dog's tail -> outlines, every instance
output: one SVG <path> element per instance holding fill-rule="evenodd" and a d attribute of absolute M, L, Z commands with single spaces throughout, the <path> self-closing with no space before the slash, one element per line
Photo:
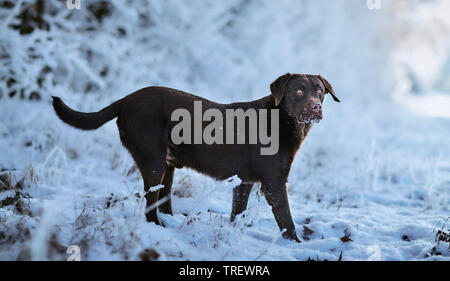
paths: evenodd
<path fill-rule="evenodd" d="M 59 118 L 66 123 L 70 125 L 79 129 L 86 130 L 94 130 L 98 128 L 107 122 L 118 116 L 120 112 L 122 105 L 123 99 L 117 101 L 106 107 L 98 112 L 90 113 L 86 113 L 75 111 L 70 108 L 66 105 L 63 102 L 59 97 L 52 96 L 53 100 L 53 106 L 56 113 Z"/>

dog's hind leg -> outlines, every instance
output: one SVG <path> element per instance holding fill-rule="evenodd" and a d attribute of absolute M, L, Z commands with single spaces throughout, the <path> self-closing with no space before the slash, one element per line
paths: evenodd
<path fill-rule="evenodd" d="M 159 188 L 151 189 L 161 184 L 165 171 L 167 150 L 168 130 L 157 111 L 149 111 L 140 104 L 136 102 L 123 107 L 117 122 L 122 143 L 128 150 L 134 159 L 140 171 L 143 178 L 146 202 L 145 216 L 148 222 L 153 222 L 160 224 L 157 216 L 159 193 Z M 147 122 L 143 120 L 151 120 L 151 122 Z"/>
<path fill-rule="evenodd" d="M 146 207 L 145 214 L 148 222 L 155 222 L 156 224 L 160 224 L 157 216 L 158 203 L 160 189 L 157 188 L 153 189 L 150 188 L 160 185 L 163 179 L 165 170 L 166 148 L 166 141 L 162 138 L 159 139 L 146 133 L 142 133 L 137 137 L 132 139 L 128 137 L 124 143 L 129 150 L 135 161 L 141 173 L 143 179 L 146 202 Z"/>
<path fill-rule="evenodd" d="M 236 216 L 240 214 L 246 209 L 249 197 L 250 194 L 253 186 L 253 184 L 241 184 L 233 189 L 233 193 L 232 210 L 230 218 L 231 222 L 235 221 Z"/>
<path fill-rule="evenodd" d="M 152 190 L 150 189 L 161 184 L 164 173 L 164 162 L 158 161 L 154 161 L 160 157 L 155 158 L 150 155 L 147 156 L 148 161 L 137 161 L 140 170 L 143 178 L 146 203 L 145 215 L 148 222 L 155 222 L 156 224 L 160 224 L 157 215 L 157 204 L 159 197 L 160 189 Z M 145 157 L 145 153 L 144 155 L 140 155 L 140 157 Z"/>
<path fill-rule="evenodd" d="M 159 211 L 163 213 L 173 215 L 171 201 L 171 190 L 173 181 L 174 171 L 175 167 L 171 165 L 166 163 L 165 172 L 162 183 L 165 187 L 161 189 L 159 193 L 159 200 L 167 200 L 166 202 L 162 203 L 159 207 Z"/>

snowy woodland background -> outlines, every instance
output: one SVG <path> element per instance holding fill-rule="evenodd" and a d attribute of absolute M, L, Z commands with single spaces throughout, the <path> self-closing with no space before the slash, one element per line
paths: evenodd
<path fill-rule="evenodd" d="M 167 1 L 81 0 L 81 9 L 67 9 L 65 0 L 1 0 L 0 6 L 0 260 L 65 260 L 67 246 L 80 246 L 82 260 L 394 260 L 450 260 L 449 240 L 450 226 L 450 60 L 450 0 L 381 0 L 381 9 L 368 9 L 366 0 L 235 0 L 223 1 L 173 0 Z M 239 181 L 217 182 L 188 169 L 175 172 L 173 202 L 174 216 L 160 215 L 166 228 L 145 222 L 142 181 L 128 152 L 121 146 L 114 121 L 93 132 L 79 131 L 59 121 L 51 106 L 51 95 L 60 96 L 69 106 L 82 111 L 95 111 L 144 86 L 159 85 L 176 88 L 222 102 L 249 101 L 269 94 L 269 84 L 285 72 L 320 74 L 330 81 L 342 103 L 338 104 L 326 97 L 323 121 L 314 127 L 294 161 L 288 184 L 290 205 L 302 244 L 282 239 L 268 205 L 255 185 L 246 214 L 233 224 L 229 222 L 232 189 Z"/>

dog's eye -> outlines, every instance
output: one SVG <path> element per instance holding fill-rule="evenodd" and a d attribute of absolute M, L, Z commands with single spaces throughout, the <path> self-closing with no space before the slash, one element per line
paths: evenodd
<path fill-rule="evenodd" d="M 300 89 L 299 89 L 296 91 L 298 95 L 303 95 L 303 91 Z"/>

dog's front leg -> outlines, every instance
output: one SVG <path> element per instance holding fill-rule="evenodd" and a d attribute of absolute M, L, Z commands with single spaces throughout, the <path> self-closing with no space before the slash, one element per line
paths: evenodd
<path fill-rule="evenodd" d="M 280 230 L 285 230 L 283 236 L 285 239 L 294 240 L 298 242 L 301 242 L 297 236 L 294 223 L 291 214 L 288 199 L 286 185 L 285 183 L 262 183 L 262 191 L 264 194 L 266 199 L 272 208 L 273 213 Z"/>

